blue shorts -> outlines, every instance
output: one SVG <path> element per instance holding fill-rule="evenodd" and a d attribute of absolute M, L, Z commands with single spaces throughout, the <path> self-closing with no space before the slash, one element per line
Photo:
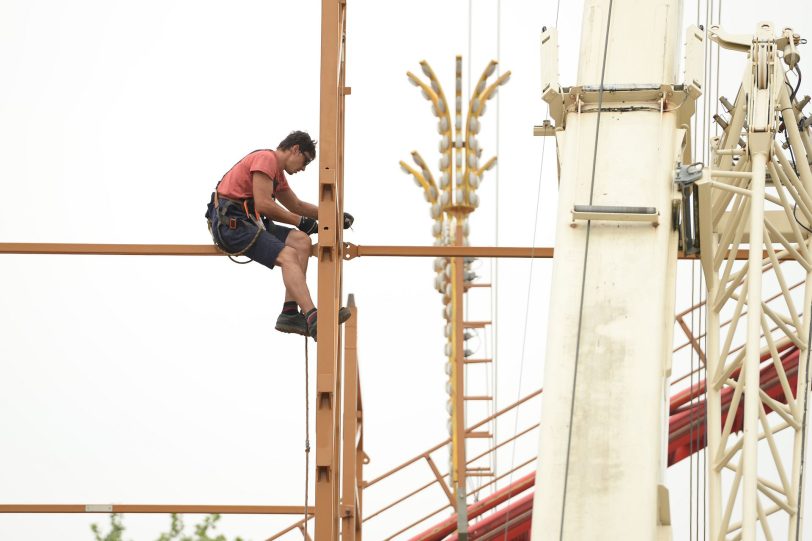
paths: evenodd
<path fill-rule="evenodd" d="M 235 204 L 226 204 L 226 217 L 236 219 L 231 223 L 221 223 L 217 212 L 210 202 L 206 217 L 210 220 L 214 239 L 225 251 L 233 253 L 240 252 L 245 249 L 257 234 L 258 227 L 249 219 L 242 208 Z M 243 255 L 271 269 L 275 266 L 278 255 L 285 246 L 285 242 L 292 228 L 279 225 L 264 217 L 262 220 L 267 230 L 260 231 L 255 243 Z M 225 204 L 221 198 L 220 205 Z M 231 228 L 230 224 L 236 226 Z"/>

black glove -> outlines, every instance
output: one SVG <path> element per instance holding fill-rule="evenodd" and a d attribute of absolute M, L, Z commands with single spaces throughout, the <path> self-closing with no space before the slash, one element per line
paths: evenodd
<path fill-rule="evenodd" d="M 303 216 L 302 216 L 300 221 L 298 225 L 298 229 L 309 235 L 318 232 L 318 223 L 315 219 Z"/>
<path fill-rule="evenodd" d="M 354 221 L 354 217 L 350 214 L 346 212 L 344 212 L 343 217 L 343 229 L 348 229 L 353 225 Z"/>

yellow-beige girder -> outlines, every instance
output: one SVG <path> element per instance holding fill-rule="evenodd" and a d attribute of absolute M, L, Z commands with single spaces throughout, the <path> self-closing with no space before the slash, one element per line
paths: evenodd
<path fill-rule="evenodd" d="M 542 93 L 554 119 L 560 169 L 557 224 L 544 374 L 544 399 L 532 531 L 532 540 L 622 539 L 647 541 L 671 538 L 667 491 L 664 486 L 667 383 L 672 345 L 678 236 L 672 225 L 675 165 L 688 157 L 686 127 L 694 111 L 694 101 L 702 91 L 704 35 L 695 28 L 688 29 L 684 86 L 678 76 L 680 44 L 686 34 L 681 30 L 681 1 L 586 0 L 584 11 L 577 85 L 570 88 L 559 87 L 556 60 L 557 39 L 555 29 L 542 31 Z"/>
<path fill-rule="evenodd" d="M 802 528 L 803 460 L 809 378 L 807 371 L 811 292 L 807 286 L 812 268 L 808 229 L 812 221 L 812 172 L 809 165 L 810 142 L 808 125 L 801 132 L 802 106 L 793 97 L 783 69 L 797 66 L 800 37 L 788 28 L 776 33 L 771 23 L 760 23 L 753 35 L 728 35 L 716 26 L 710 29 L 711 38 L 722 47 L 747 53 L 743 81 L 734 104 L 729 109 L 730 121 L 713 145 L 711 162 L 698 183 L 701 261 L 708 288 L 707 336 L 708 426 L 708 512 L 710 540 L 734 539 L 756 540 L 760 529 L 766 539 L 796 539 Z M 790 343 L 799 349 L 796 389 L 792 388 L 782 362 L 782 348 Z M 765 366 L 773 365 L 783 393 L 777 399 L 762 391 L 760 377 L 763 358 Z M 805 278 L 802 300 L 793 297 L 785 276 L 792 265 L 778 262 L 789 258 Z M 781 311 L 766 304 L 761 292 L 766 270 L 784 302 Z M 725 424 L 721 423 L 721 397 L 726 390 L 733 395 Z M 751 254 L 746 264 L 737 264 L 732 256 L 746 241 Z M 736 353 L 730 348 L 737 333 L 745 335 L 746 347 Z M 778 444 L 775 435 L 789 428 L 793 445 Z M 783 127 L 791 154 L 787 155 L 775 137 Z M 732 421 L 743 412 L 743 429 L 740 436 L 732 432 Z M 730 318 L 730 325 L 720 326 L 720 313 Z"/>

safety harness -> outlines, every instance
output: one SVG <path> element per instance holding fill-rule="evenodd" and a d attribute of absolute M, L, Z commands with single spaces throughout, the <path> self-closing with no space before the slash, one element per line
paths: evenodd
<path fill-rule="evenodd" d="M 256 211 L 253 198 L 238 200 L 227 198 L 219 195 L 218 189 L 225 176 L 218 182 L 215 190 L 212 194 L 211 203 L 216 211 L 218 224 L 214 226 L 209 212 L 206 216 L 209 230 L 216 247 L 236 263 L 243 264 L 250 262 L 237 261 L 234 257 L 243 255 L 254 246 L 261 233 L 267 229 L 259 213 Z M 236 229 L 241 222 L 246 225 L 250 223 L 256 226 L 257 230 L 250 242 L 241 251 L 233 252 L 227 250 L 219 231 L 219 224 L 227 225 L 229 229 Z M 230 216 L 226 215 L 231 208 L 237 208 L 244 212 L 245 220 L 241 217 Z M 274 192 L 272 196 L 275 201 L 276 180 L 274 180 Z M 259 149 L 248 154 L 252 154 L 266 149 Z"/>
<path fill-rule="evenodd" d="M 214 224 L 210 213 L 207 213 L 207 221 L 209 230 L 216 247 L 236 263 L 246 263 L 235 260 L 234 257 L 243 255 L 253 247 L 260 235 L 266 228 L 259 214 L 254 208 L 254 203 L 252 198 L 239 201 L 220 196 L 216 188 L 220 185 L 220 181 L 212 194 L 211 203 L 216 212 L 218 222 Z M 219 231 L 219 225 L 224 225 L 233 230 L 240 226 L 240 222 L 245 225 L 251 224 L 256 226 L 256 232 L 250 242 L 241 250 L 233 252 L 227 249 Z M 238 209 L 244 213 L 245 218 L 228 215 L 229 209 Z"/>

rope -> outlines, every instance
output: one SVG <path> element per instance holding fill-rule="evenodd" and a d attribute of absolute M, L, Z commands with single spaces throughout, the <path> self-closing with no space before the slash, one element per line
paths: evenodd
<path fill-rule="evenodd" d="M 584 297 L 590 238 L 591 234 L 591 221 L 588 221 L 586 235 L 581 286 L 575 356 L 573 373 L 567 443 L 567 450 L 566 457 L 559 538 L 563 541 L 564 524 L 566 508 L 566 501 L 568 486 L 568 479 L 572 438 L 572 424 L 574 415 L 575 399 L 577 384 L 578 367 L 580 355 L 580 347 L 583 318 Z M 608 48 L 609 31 L 611 26 L 611 20 L 613 4 L 613 0 L 610 0 L 609 4 L 600 82 L 596 126 L 596 131 L 591 178 L 589 204 L 593 203 L 595 177 L 604 87 L 605 72 Z"/>
<path fill-rule="evenodd" d="M 308 337 L 305 335 L 305 476 L 304 519 L 303 526 L 306 534 L 307 528 L 307 523 L 309 519 L 308 505 L 309 485 L 309 456 L 310 452 L 309 419 L 309 365 L 308 342 Z"/>

